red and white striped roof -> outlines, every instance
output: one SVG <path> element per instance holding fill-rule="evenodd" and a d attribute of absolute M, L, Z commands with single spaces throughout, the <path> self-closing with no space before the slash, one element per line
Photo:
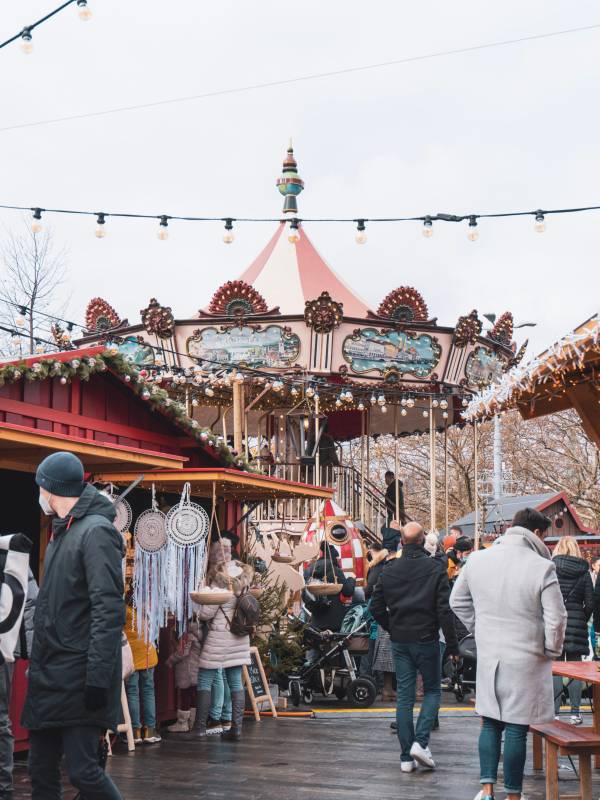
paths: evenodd
<path fill-rule="evenodd" d="M 303 313 L 306 301 L 317 299 L 323 291 L 327 291 L 334 301 L 342 303 L 344 316 L 365 317 L 368 311 L 367 304 L 354 293 L 325 261 L 316 249 L 301 226 L 298 228 L 299 239 L 295 244 L 288 241 L 289 223 L 282 222 L 268 244 L 243 274 L 239 278 L 252 286 L 265 298 L 269 308 L 279 307 L 281 314 L 294 314 Z"/>

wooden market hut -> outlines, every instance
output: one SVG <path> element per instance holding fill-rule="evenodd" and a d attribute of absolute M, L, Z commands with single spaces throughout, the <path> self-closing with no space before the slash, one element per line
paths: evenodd
<path fill-rule="evenodd" d="M 180 406 L 147 386 L 137 371 L 120 356 L 102 345 L 65 352 L 37 355 L 18 362 L 0 362 L 0 471 L 4 500 L 2 533 L 22 531 L 34 541 L 31 565 L 37 579 L 43 578 L 43 558 L 48 538 L 48 521 L 39 511 L 38 489 L 32 477 L 38 464 L 46 455 L 58 450 L 73 451 L 83 462 L 88 480 L 127 484 L 142 475 L 146 477 L 138 492 L 148 494 L 144 489 L 159 480 L 157 488 L 180 493 L 184 482 L 191 481 L 193 498 L 207 506 L 215 485 L 221 526 L 236 531 L 243 503 L 294 498 L 329 499 L 331 490 L 256 474 L 223 443 L 201 431 Z M 26 688 L 26 662 L 17 662 L 11 708 L 17 750 L 27 748 L 27 732 L 18 725 Z M 163 670 L 162 687 L 158 694 L 158 710 L 163 718 L 170 714 L 175 699 L 170 674 Z"/>

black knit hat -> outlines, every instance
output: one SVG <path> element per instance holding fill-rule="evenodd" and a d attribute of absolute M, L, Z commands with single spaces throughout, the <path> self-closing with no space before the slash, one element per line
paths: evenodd
<path fill-rule="evenodd" d="M 52 454 L 44 459 L 38 466 L 35 478 L 37 485 L 45 489 L 51 494 L 61 497 L 79 497 L 82 493 L 85 485 L 84 480 L 84 469 L 81 460 L 71 453 L 60 451 Z"/>

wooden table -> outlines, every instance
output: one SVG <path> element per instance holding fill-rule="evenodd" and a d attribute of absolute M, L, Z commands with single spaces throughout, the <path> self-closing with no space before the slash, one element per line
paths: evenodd
<path fill-rule="evenodd" d="M 595 661 L 577 662 L 555 661 L 552 667 L 553 676 L 559 676 L 579 680 L 592 686 L 592 700 L 593 718 L 592 727 L 595 732 L 600 734 L 600 662 Z M 534 769 L 541 770 L 543 766 L 542 739 L 534 733 L 533 738 L 533 763 Z M 595 767 L 600 769 L 600 754 L 595 756 Z"/>

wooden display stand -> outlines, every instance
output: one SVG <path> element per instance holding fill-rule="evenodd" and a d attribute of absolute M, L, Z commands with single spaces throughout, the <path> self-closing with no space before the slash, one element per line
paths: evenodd
<path fill-rule="evenodd" d="M 124 722 L 117 726 L 117 733 L 125 733 L 127 741 L 128 751 L 135 751 L 135 746 L 133 732 L 125 687 L 124 682 L 123 681 L 121 692 L 121 703 Z M 109 732 L 107 731 L 106 737 L 108 745 L 108 754 L 112 756 L 112 751 L 110 743 Z"/>
<path fill-rule="evenodd" d="M 250 647 L 250 653 L 251 663 L 249 667 L 245 665 L 243 667 L 243 679 L 251 704 L 253 713 L 256 721 L 260 721 L 260 712 L 258 706 L 258 702 L 268 702 L 273 718 L 277 718 L 277 711 L 270 692 L 268 682 L 260 657 L 257 647 Z"/>

